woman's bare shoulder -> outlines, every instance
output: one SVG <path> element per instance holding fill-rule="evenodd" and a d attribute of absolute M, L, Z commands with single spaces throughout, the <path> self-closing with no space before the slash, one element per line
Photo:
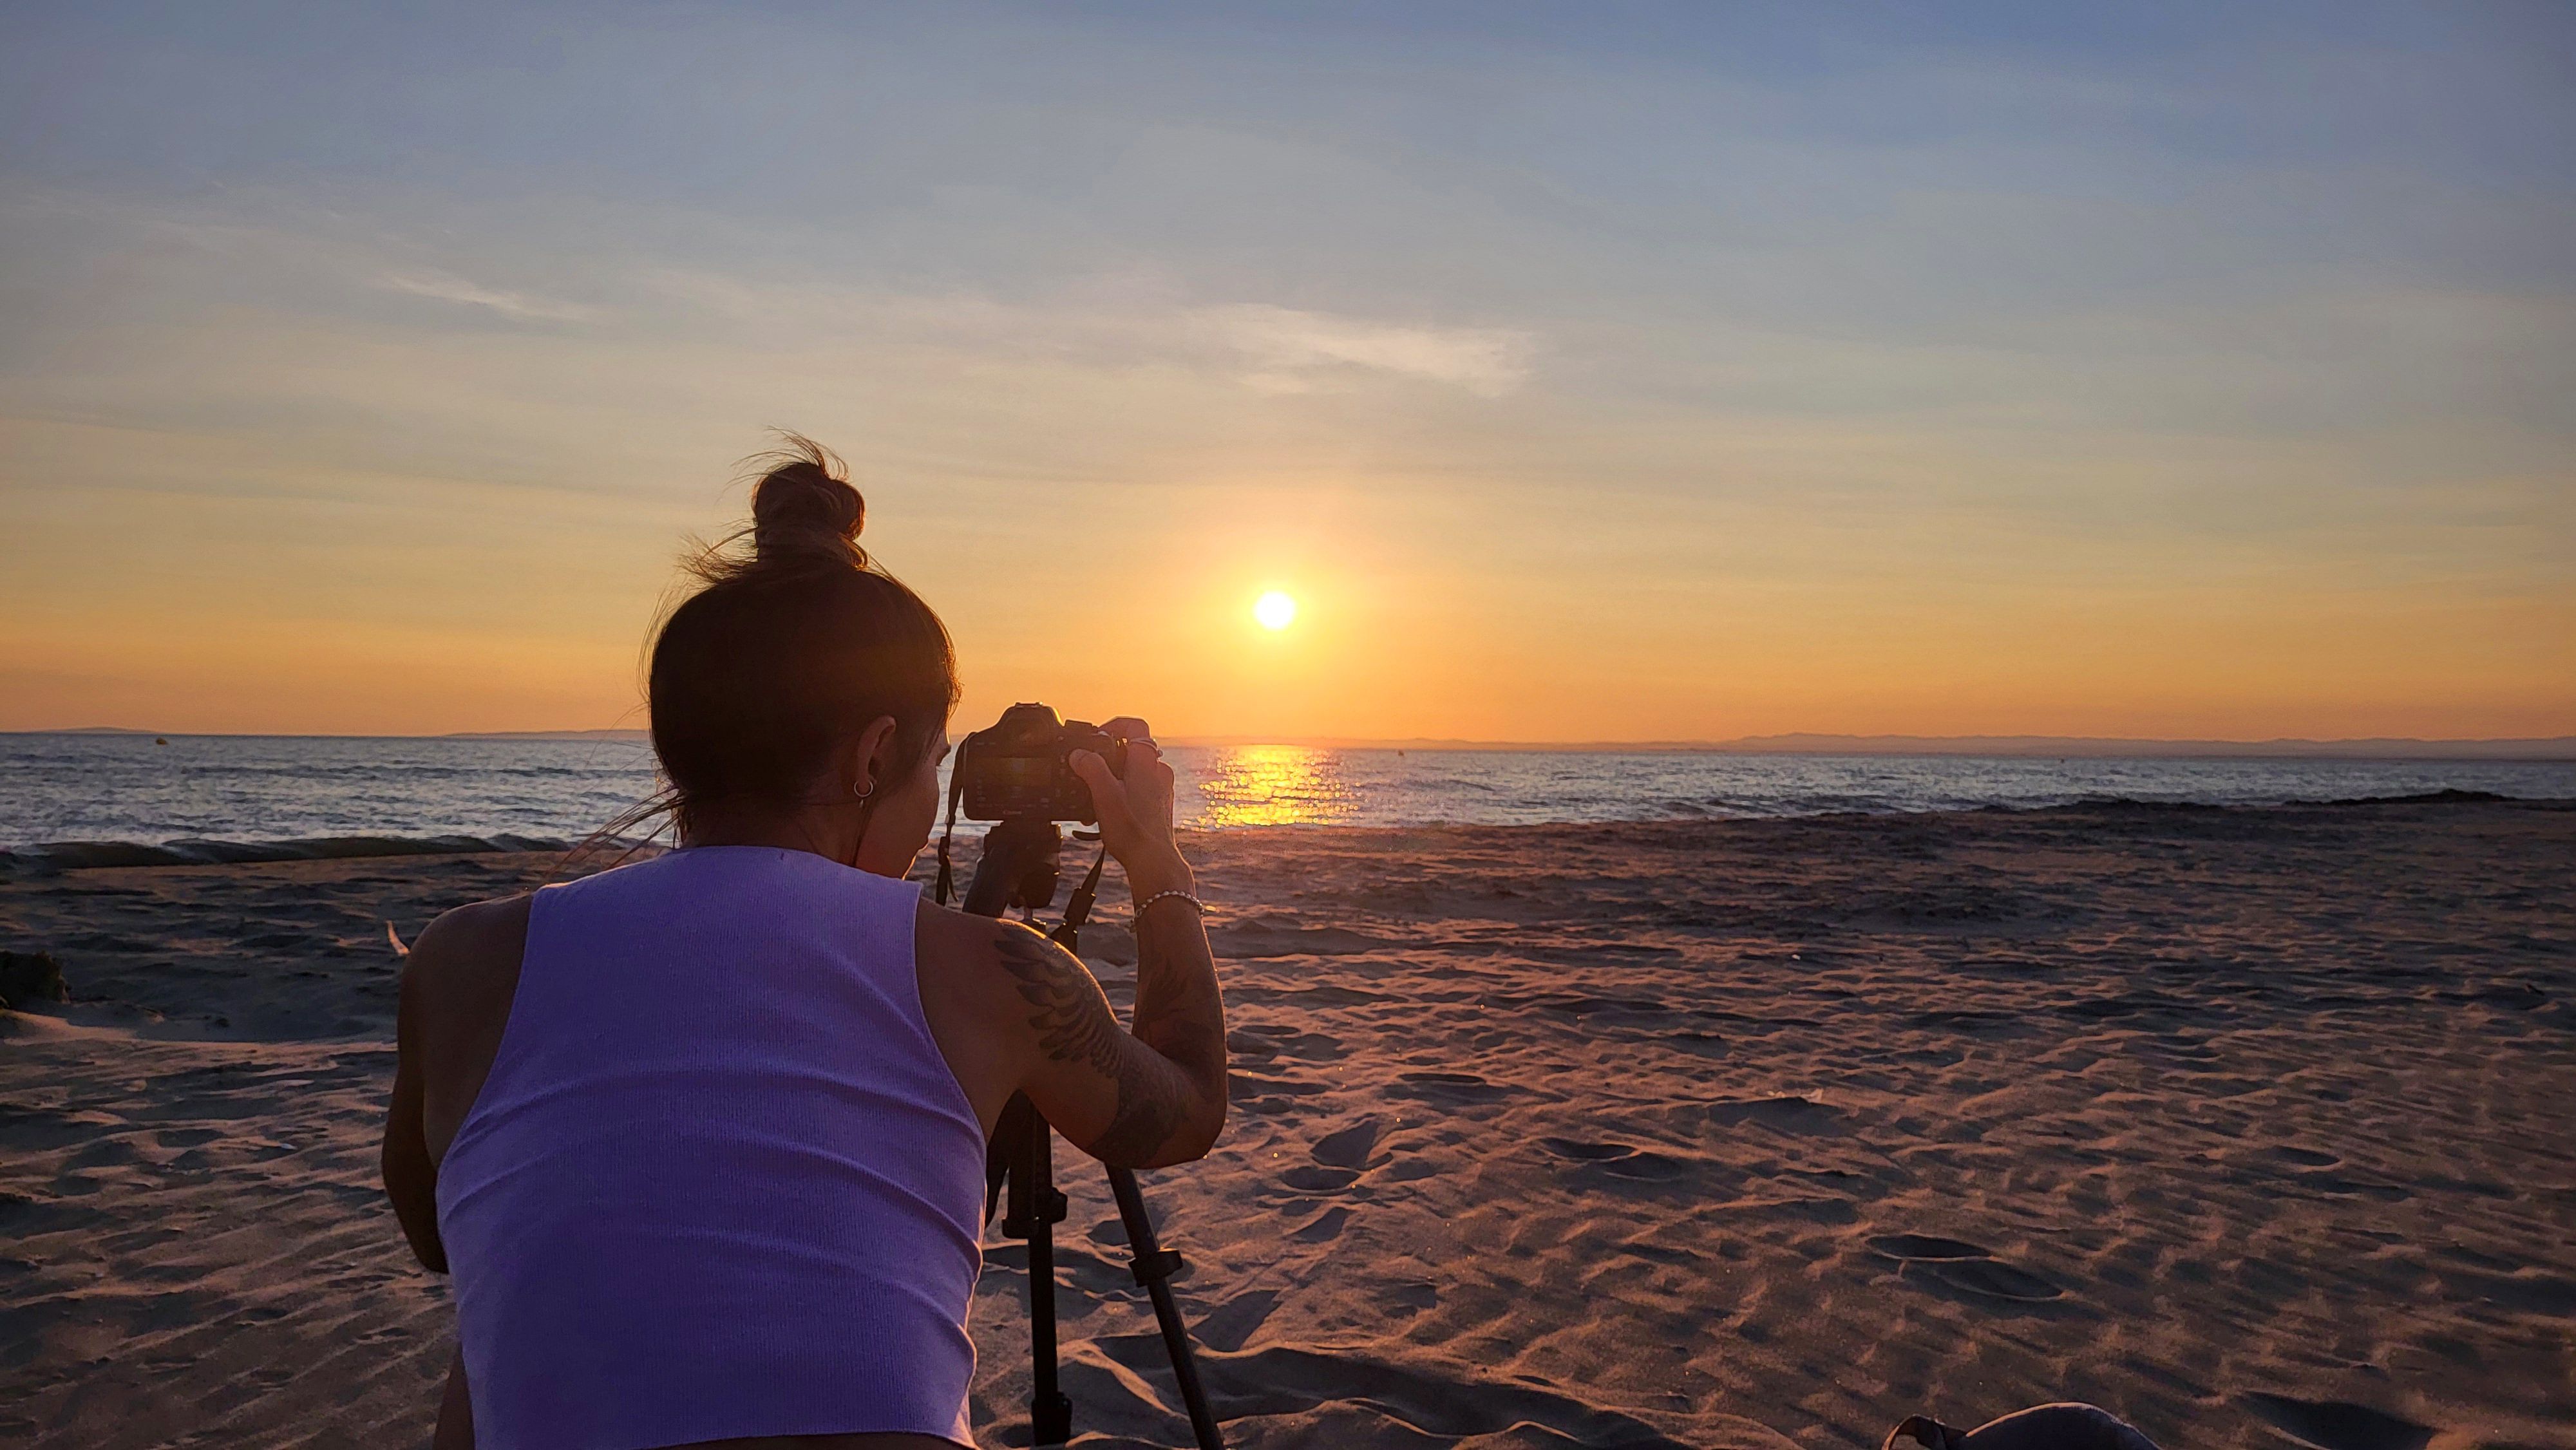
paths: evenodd
<path fill-rule="evenodd" d="M 915 924 L 915 948 L 917 956 L 926 962 L 942 965 L 975 963 L 989 956 L 993 939 L 1001 923 L 991 918 L 971 915 L 954 907 L 934 904 L 925 894 L 917 906 Z"/>
<path fill-rule="evenodd" d="M 1003 967 L 999 943 L 1011 933 L 1034 937 L 1025 927 L 931 904 L 926 898 L 917 910 L 915 935 L 916 981 L 931 1034 L 988 1132 L 1018 1081 L 1024 1055 L 1016 1026 L 1030 1011 L 1014 980 Z"/>
<path fill-rule="evenodd" d="M 978 1003 L 987 1013 L 1011 1018 L 1024 1012 L 1019 978 L 1010 968 L 1014 946 L 1026 941 L 1054 953 L 1043 934 L 1016 920 L 982 917 L 951 907 L 932 905 L 925 897 L 916 915 L 915 955 L 926 977 L 936 978 L 944 989 Z"/>
<path fill-rule="evenodd" d="M 490 1023 L 505 1019 L 518 984 L 533 892 L 455 907 L 434 920 L 413 942 L 405 960 L 400 990 L 403 1018 L 423 1045 L 441 1057 L 456 1039 L 498 1038 Z"/>
<path fill-rule="evenodd" d="M 401 985 L 401 1023 L 398 1035 L 402 1055 L 422 1084 L 421 1129 L 430 1164 L 438 1164 L 479 1092 L 498 1050 L 518 986 L 532 893 L 464 905 L 443 914 L 417 936 L 407 957 Z"/>
<path fill-rule="evenodd" d="M 523 893 L 454 907 L 434 920 L 412 943 L 405 961 L 405 988 L 412 991 L 414 984 L 435 989 L 457 984 L 503 969 L 514 979 L 524 945 L 534 893 Z"/>

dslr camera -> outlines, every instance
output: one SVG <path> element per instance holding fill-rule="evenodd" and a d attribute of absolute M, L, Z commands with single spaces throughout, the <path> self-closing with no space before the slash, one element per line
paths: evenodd
<path fill-rule="evenodd" d="M 1096 823 L 1096 814 L 1088 785 L 1070 768 L 1068 757 L 1074 750 L 1090 750 L 1102 756 L 1113 774 L 1123 778 L 1126 766 L 1126 741 L 1110 736 L 1089 722 L 1061 720 L 1053 707 L 1039 703 L 1018 703 L 1006 710 L 994 726 L 969 734 L 958 748 L 951 793 L 962 796 L 963 812 L 969 819 Z"/>

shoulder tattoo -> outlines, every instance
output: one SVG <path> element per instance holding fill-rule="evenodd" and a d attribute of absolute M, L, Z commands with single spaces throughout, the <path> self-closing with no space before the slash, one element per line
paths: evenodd
<path fill-rule="evenodd" d="M 1104 1076 L 1115 1076 L 1120 1059 L 1116 1038 L 1122 1033 L 1097 985 L 1073 956 L 1030 929 L 1004 928 L 995 940 L 1000 960 L 1031 1010 L 1029 1025 L 1039 1034 L 1041 1049 L 1052 1061 L 1086 1063 Z"/>
<path fill-rule="evenodd" d="M 1028 930 L 1006 929 L 996 938 L 997 954 L 1031 1011 L 1028 1020 L 1049 1060 L 1084 1064 L 1116 1084 L 1116 1102 L 1111 1122 L 1088 1150 L 1108 1163 L 1130 1163 L 1150 1157 L 1187 1117 L 1185 1097 L 1178 1070 L 1150 1051 L 1122 1052 L 1118 1039 L 1124 1035 L 1095 981 L 1076 959 L 1047 939 Z"/>

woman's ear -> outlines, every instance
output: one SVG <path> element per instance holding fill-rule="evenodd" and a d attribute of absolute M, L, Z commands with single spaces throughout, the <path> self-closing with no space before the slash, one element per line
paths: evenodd
<path fill-rule="evenodd" d="M 893 760 L 894 738 L 897 732 L 895 719 L 881 716 L 865 728 L 855 745 L 852 763 L 851 788 L 853 795 L 861 799 L 868 799 L 898 783 L 901 765 Z"/>

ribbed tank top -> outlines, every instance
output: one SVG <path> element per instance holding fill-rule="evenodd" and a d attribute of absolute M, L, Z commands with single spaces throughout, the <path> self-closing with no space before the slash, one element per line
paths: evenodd
<path fill-rule="evenodd" d="M 964 1326 L 978 1268 L 984 1139 L 979 1121 L 926 1025 L 913 967 L 917 886 L 860 872 L 807 853 L 751 846 L 685 849 L 535 894 L 515 997 L 491 1072 L 438 1168 L 436 1196 L 481 1450 L 633 1450 L 736 1437 L 913 1430 L 970 1445 L 965 1404 L 975 1356 Z"/>

